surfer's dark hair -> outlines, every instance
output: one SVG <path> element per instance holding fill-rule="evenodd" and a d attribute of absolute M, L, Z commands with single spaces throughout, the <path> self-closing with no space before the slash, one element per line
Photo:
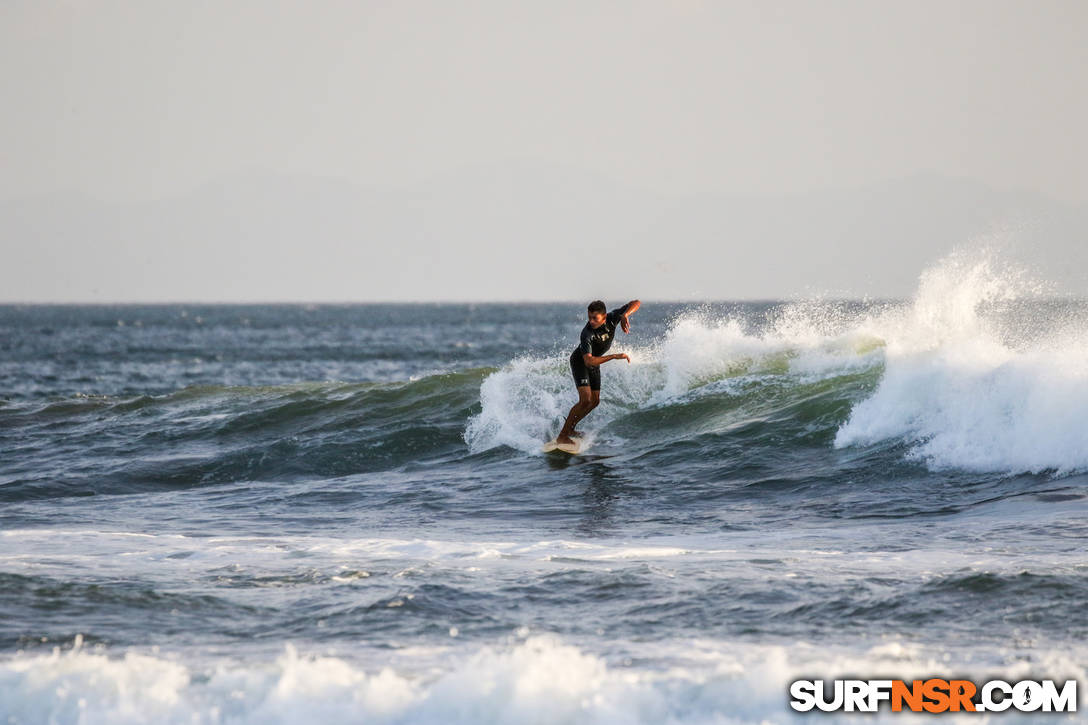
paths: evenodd
<path fill-rule="evenodd" d="M 600 300 L 596 300 L 588 304 L 588 311 L 590 314 L 597 313 L 606 313 L 607 309 L 605 303 Z"/>

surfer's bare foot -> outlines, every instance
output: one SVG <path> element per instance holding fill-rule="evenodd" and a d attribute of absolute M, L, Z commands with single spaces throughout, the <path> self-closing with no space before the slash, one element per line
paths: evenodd
<path fill-rule="evenodd" d="M 569 445 L 574 443 L 570 435 L 562 436 L 557 437 L 556 442 L 561 444 L 565 444 Z"/>

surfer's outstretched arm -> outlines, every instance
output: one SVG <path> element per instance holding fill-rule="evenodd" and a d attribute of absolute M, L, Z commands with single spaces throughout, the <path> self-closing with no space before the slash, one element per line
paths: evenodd
<path fill-rule="evenodd" d="M 630 364 L 630 359 L 629 355 L 625 353 L 613 354 L 602 356 L 597 356 L 587 353 L 583 355 L 583 360 L 587 366 L 598 366 L 605 362 L 618 359 L 626 359 Z"/>
<path fill-rule="evenodd" d="M 626 334 L 630 332 L 630 325 L 629 318 L 641 307 L 641 301 L 636 299 L 629 302 L 621 308 L 620 326 L 624 333 Z"/>

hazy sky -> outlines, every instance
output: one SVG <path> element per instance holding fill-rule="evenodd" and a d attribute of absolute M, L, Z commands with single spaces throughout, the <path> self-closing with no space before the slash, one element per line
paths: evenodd
<path fill-rule="evenodd" d="M 659 208 L 641 228 L 599 237 L 597 248 L 653 260 L 623 268 L 642 295 L 784 296 L 800 282 L 839 289 L 843 279 L 782 273 L 794 252 L 842 238 L 823 230 L 780 229 L 759 243 L 785 261 L 749 256 L 747 269 L 685 287 L 674 260 L 660 259 L 669 232 L 647 233 L 646 225 L 666 219 L 677 200 L 748 197 L 792 199 L 855 193 L 908 178 L 950 178 L 1080 208 L 1088 202 L 1088 3 L 979 1 L 633 2 L 207 2 L 6 0 L 0 7 L 0 194 L 5 257 L 2 299 L 396 299 L 593 296 L 594 275 L 572 272 L 564 283 L 549 283 L 562 264 L 534 273 L 532 262 L 551 238 L 488 221 L 494 208 L 458 199 L 473 184 L 499 194 L 507 208 L 571 214 L 551 231 L 625 229 L 619 215 L 633 206 Z M 917 272 L 884 271 L 877 257 L 842 261 L 862 291 L 902 294 Z M 300 220 L 327 219 L 313 233 L 281 238 L 230 219 L 229 209 L 268 210 Z M 264 258 L 248 274 L 156 284 L 132 282 L 135 271 L 159 275 Z M 562 186 L 580 179 L 579 202 L 537 209 L 535 198 L 556 173 Z M 368 269 L 362 289 L 341 270 L 299 265 L 292 248 Z M 401 277 L 406 254 L 421 266 L 440 248 L 459 274 Z M 200 215 L 195 258 L 180 254 L 181 240 L 156 226 Z M 499 261 L 530 266 L 520 284 L 498 283 L 492 247 L 519 246 Z M 1063 221 L 1068 239 L 1039 252 L 1041 263 L 1063 267 L 1062 255 L 1088 240 Z M 569 264 L 595 237 L 554 240 Z M 723 218 L 721 244 L 745 246 L 751 226 L 731 230 Z M 324 208 L 315 184 L 332 185 L 343 198 L 335 209 Z M 989 205 L 993 219 L 970 217 L 978 232 L 1005 220 L 1002 208 Z M 593 205 L 593 186 L 628 201 Z M 371 225 L 359 206 L 398 217 Z M 68 250 L 97 276 L 86 285 Z M 443 225 L 408 223 L 412 215 L 441 219 Z M 234 194 L 265 195 L 238 206 Z M 86 235 L 57 221 L 70 216 Z M 939 237 L 952 227 L 922 230 Z"/>

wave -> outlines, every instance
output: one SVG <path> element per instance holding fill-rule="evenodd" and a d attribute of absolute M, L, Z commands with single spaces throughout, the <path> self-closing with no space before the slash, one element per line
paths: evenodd
<path fill-rule="evenodd" d="M 984 472 L 1068 474 L 1088 470 L 1088 429 L 1080 423 L 1088 402 L 1088 331 L 1081 306 L 1070 304 L 1056 307 L 1016 305 L 1039 297 L 1046 288 L 1020 271 L 989 256 L 956 252 L 923 275 L 912 305 L 878 321 L 885 341 L 883 378 L 873 395 L 858 404 L 835 438 L 838 447 L 863 445 L 894 438 L 911 444 L 909 455 L 934 470 L 955 469 Z"/>
<path fill-rule="evenodd" d="M 855 394 L 859 378 L 872 377 L 879 368 L 881 341 L 864 330 L 843 330 L 820 335 L 811 327 L 798 329 L 799 307 L 783 310 L 767 330 L 753 332 L 750 320 L 728 318 L 715 320 L 706 312 L 690 312 L 673 321 L 663 340 L 643 346 L 616 345 L 614 349 L 631 353 L 632 364 L 614 362 L 605 366 L 601 405 L 583 425 L 590 442 L 611 424 L 639 420 L 656 426 L 643 436 L 646 442 L 667 441 L 731 427 L 745 420 L 743 416 L 766 417 L 806 399 L 815 384 L 827 390 L 828 380 L 841 385 L 829 397 L 848 399 Z M 540 442 L 554 435 L 576 397 L 565 356 L 542 359 L 519 359 L 485 379 L 480 390 L 481 412 L 468 421 L 464 438 L 474 453 L 505 445 L 527 453 L 539 453 Z M 823 323 L 842 309 L 838 304 L 823 308 Z M 704 421 L 704 426 L 691 425 L 697 418 Z"/>
<path fill-rule="evenodd" d="M 860 304 L 810 299 L 773 308 L 764 320 L 694 310 L 674 319 L 662 340 L 634 347 L 621 338 L 616 349 L 631 353 L 632 365 L 613 362 L 605 366 L 602 405 L 584 422 L 588 440 L 621 433 L 647 445 L 666 445 L 711 431 L 736 430 L 753 421 L 777 421 L 784 443 L 820 439 L 837 448 L 886 446 L 889 442 L 904 446 L 906 457 L 935 471 L 950 469 L 998 473 L 1072 473 L 1088 470 L 1088 429 L 1078 423 L 1088 404 L 1088 322 L 1083 304 L 1044 299 L 1047 286 L 988 250 L 957 250 L 923 274 L 916 293 L 910 301 Z M 504 445 L 532 454 L 556 431 L 575 397 L 564 357 L 517 360 L 486 378 L 480 388 L 481 411 L 467 423 L 463 437 L 475 453 Z M 802 416 L 809 394 L 821 387 L 824 414 L 817 423 L 789 419 L 792 412 Z"/>
<path fill-rule="evenodd" d="M 297 480 L 316 477 L 328 478 L 383 470 L 451 455 L 465 455 L 460 428 L 475 406 L 478 386 L 490 369 L 471 369 L 398 383 L 306 383 L 272 386 L 191 386 L 163 396 L 81 398 L 11 406 L 0 411 L 0 427 L 10 431 L 13 441 L 30 449 L 38 438 L 47 435 L 51 444 L 0 481 L 0 501 L 179 489 L 241 481 Z M 94 467 L 71 467 L 70 462 L 75 455 L 95 461 Z"/>
<path fill-rule="evenodd" d="M 163 723 L 349 723 L 498 723 L 717 723 L 806 722 L 808 718 L 787 708 L 788 682 L 817 674 L 824 679 L 878 673 L 907 679 L 932 676 L 934 672 L 964 671 L 966 656 L 896 641 L 854 651 L 798 643 L 790 646 L 692 639 L 671 643 L 640 642 L 640 662 L 617 661 L 584 650 L 553 635 L 519 632 L 505 643 L 471 649 L 464 647 L 411 648 L 397 653 L 400 661 L 376 667 L 335 655 L 306 655 L 289 643 L 273 661 L 188 662 L 150 652 L 130 651 L 119 657 L 100 647 L 87 647 L 78 637 L 72 649 L 41 655 L 23 654 L 0 661 L 0 720 L 29 724 L 58 722 Z M 1088 672 L 1065 647 L 1037 652 L 1033 668 L 995 662 L 979 664 L 980 651 L 971 651 L 969 664 L 977 679 L 1020 680 L 1037 671 L 1051 678 L 1083 678 Z M 671 665 L 654 669 L 642 664 L 656 656 Z M 902 718 L 887 710 L 874 718 L 879 721 Z M 971 715 L 952 716 L 950 722 L 972 720 Z"/>

